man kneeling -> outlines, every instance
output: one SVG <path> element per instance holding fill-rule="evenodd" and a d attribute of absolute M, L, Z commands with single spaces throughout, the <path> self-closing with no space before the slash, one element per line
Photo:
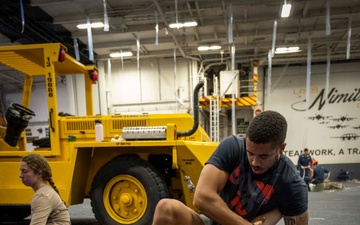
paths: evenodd
<path fill-rule="evenodd" d="M 265 111 L 252 119 L 247 131 L 246 139 L 234 136 L 230 136 L 224 139 L 206 163 L 200 175 L 194 197 L 194 206 L 200 211 L 201 215 L 186 206 L 178 200 L 170 199 L 162 199 L 157 205 L 154 216 L 153 225 L 219 225 L 251 225 L 270 224 L 274 225 L 283 217 L 285 225 L 308 225 L 308 194 L 307 187 L 303 179 L 298 175 L 295 167 L 291 160 L 283 154 L 286 145 L 285 141 L 287 129 L 287 122 L 282 115 L 274 111 Z"/>
<path fill-rule="evenodd" d="M 329 171 L 325 168 L 321 166 L 319 166 L 317 160 L 313 165 L 313 177 L 304 177 L 304 179 L 307 185 L 308 185 L 308 189 L 310 192 L 310 184 L 319 185 L 324 183 L 325 173 L 329 173 Z M 322 187 L 317 191 L 321 191 L 325 188 L 324 187 L 322 184 Z"/>

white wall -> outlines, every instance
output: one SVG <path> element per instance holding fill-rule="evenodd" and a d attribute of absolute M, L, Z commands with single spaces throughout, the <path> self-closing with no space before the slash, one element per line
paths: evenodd
<path fill-rule="evenodd" d="M 174 70 L 174 59 L 151 59 L 140 61 L 140 70 L 138 70 L 136 61 L 126 62 L 122 63 L 118 60 L 111 61 L 111 78 L 109 78 L 108 61 L 103 61 L 99 62 L 99 82 L 93 86 L 94 114 L 107 114 L 100 104 L 106 104 L 106 98 L 101 93 L 110 91 L 109 103 L 112 110 L 110 113 L 163 113 L 186 112 L 189 110 L 193 89 L 197 82 L 196 72 L 198 67 L 189 60 L 179 59 L 176 60 L 176 73 Z M 57 84 L 58 112 L 65 112 L 76 115 L 86 115 L 85 103 L 84 80 L 82 76 L 66 76 L 66 82 L 61 83 L 59 78 Z M 35 111 L 37 116 L 32 118 L 30 122 L 47 122 L 48 116 L 45 82 L 44 83 L 35 85 L 31 97 L 31 103 L 29 108 Z M 21 104 L 22 92 L 18 93 L 7 93 L 6 98 L 8 103 L 12 101 Z"/>
<path fill-rule="evenodd" d="M 330 68 L 329 91 L 333 89 L 336 90 L 326 99 L 326 94 L 322 95 L 322 99 L 319 98 L 326 86 L 326 65 L 312 65 L 311 69 L 310 92 L 310 97 L 308 103 L 304 102 L 306 99 L 306 88 L 307 66 L 301 66 L 274 68 L 272 70 L 272 86 L 269 99 L 267 89 L 267 77 L 265 80 L 266 87 L 265 94 L 265 109 L 269 109 L 278 111 L 284 115 L 288 122 L 287 145 L 285 153 L 296 163 L 301 150 L 307 147 L 315 158 L 323 164 L 360 163 L 360 77 L 359 75 L 360 67 L 358 63 L 349 63 L 347 64 L 333 64 Z M 354 138 L 350 140 L 343 140 L 339 137 L 348 133 L 354 134 Z M 336 100 L 335 97 L 340 94 L 348 95 L 350 99 L 346 100 Z M 343 121 L 336 121 L 336 119 L 343 116 L 351 119 Z M 320 104 L 320 99 L 324 104 Z M 318 115 L 318 119 L 314 118 Z"/>
<path fill-rule="evenodd" d="M 140 61 L 140 69 L 137 68 L 137 63 L 135 60 L 130 62 L 122 62 L 119 60 L 113 60 L 111 63 L 111 105 L 112 113 L 140 113 L 144 112 L 149 113 L 163 113 L 186 112 L 189 110 L 193 90 L 191 77 L 194 77 L 192 70 L 193 65 L 190 60 L 180 59 L 176 60 L 176 70 L 174 67 L 174 59 L 150 59 Z M 104 64 L 106 73 L 108 73 L 107 64 Z"/>

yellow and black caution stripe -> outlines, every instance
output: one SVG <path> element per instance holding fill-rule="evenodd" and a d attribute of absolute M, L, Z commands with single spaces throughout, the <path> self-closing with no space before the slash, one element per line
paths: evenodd
<path fill-rule="evenodd" d="M 257 105 L 257 94 L 255 91 L 253 95 L 254 96 L 248 97 L 235 98 L 235 105 L 236 107 L 253 106 Z M 205 108 L 209 108 L 210 106 L 210 97 L 214 98 L 217 96 L 206 96 L 198 99 L 201 107 Z M 221 98 L 219 102 L 221 108 L 231 108 L 232 106 L 232 98 Z"/>
<path fill-rule="evenodd" d="M 235 100 L 235 105 L 236 107 L 253 106 L 257 105 L 257 94 L 254 93 L 254 95 L 250 97 L 245 97 L 237 98 L 233 99 Z M 225 108 L 231 108 L 232 106 L 232 98 L 223 98 L 221 99 L 220 100 L 220 107 Z"/>

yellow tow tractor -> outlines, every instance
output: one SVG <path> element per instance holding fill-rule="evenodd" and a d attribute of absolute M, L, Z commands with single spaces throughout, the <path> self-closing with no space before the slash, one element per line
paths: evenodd
<path fill-rule="evenodd" d="M 22 156 L 32 153 L 38 153 L 47 158 L 52 169 L 53 177 L 63 199 L 68 206 L 83 203 L 84 198 L 90 198 L 92 209 L 98 221 L 107 225 L 146 225 L 151 224 L 155 207 L 161 198 L 176 198 L 193 208 L 193 192 L 204 163 L 217 147 L 218 143 L 212 142 L 207 134 L 199 124 L 198 93 L 203 84 L 199 83 L 194 90 L 194 118 L 188 114 L 134 115 L 94 115 L 93 109 L 92 86 L 95 82 L 93 78 L 97 75 L 97 68 L 93 66 L 85 66 L 66 54 L 67 48 L 59 43 L 45 44 L 0 46 L 0 63 L 24 75 L 22 103 L 13 103 L 6 111 L 7 126 L 0 126 L 0 222 L 20 220 L 30 215 L 30 202 L 33 192 L 31 188 L 24 186 L 19 178 L 19 163 Z M 33 80 L 37 76 L 45 76 L 48 111 L 49 138 L 36 140 L 38 147 L 31 151 L 26 149 L 26 134 L 24 130 L 36 112 L 29 109 Z M 75 115 L 59 114 L 57 106 L 56 76 L 83 76 L 86 93 L 86 115 L 77 116 Z M 95 142 L 95 120 L 101 120 L 104 128 L 104 142 Z M 110 141 L 118 133 L 124 140 Z"/>

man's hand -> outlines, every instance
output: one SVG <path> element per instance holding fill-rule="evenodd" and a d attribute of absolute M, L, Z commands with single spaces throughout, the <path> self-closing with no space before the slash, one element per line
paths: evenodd
<path fill-rule="evenodd" d="M 261 217 L 259 221 L 253 222 L 252 225 L 261 225 L 265 222 L 266 218 L 267 217 Z"/>

